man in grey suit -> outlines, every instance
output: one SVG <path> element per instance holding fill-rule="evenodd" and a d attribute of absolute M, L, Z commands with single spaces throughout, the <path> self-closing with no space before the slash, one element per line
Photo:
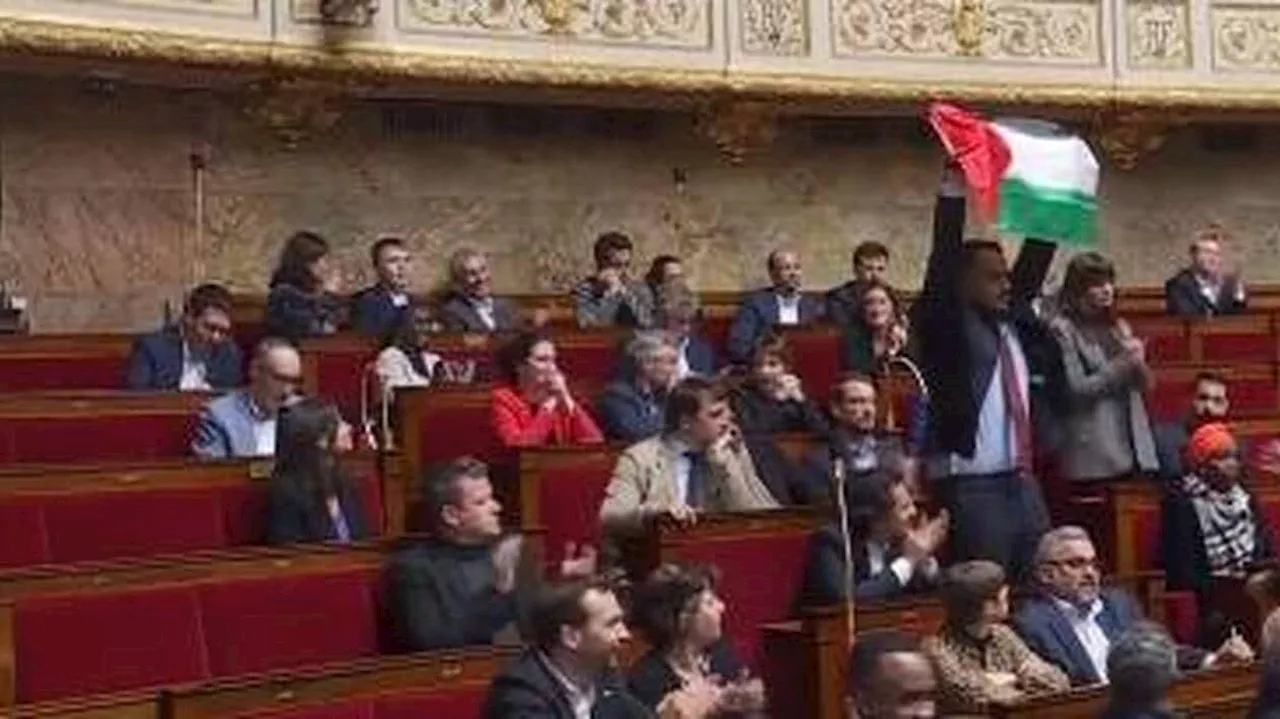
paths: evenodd
<path fill-rule="evenodd" d="M 273 456 L 275 451 L 276 418 L 279 411 L 297 392 L 302 380 L 300 356 L 296 348 L 285 340 L 267 337 L 257 345 L 249 369 L 249 386 L 210 401 L 202 411 L 191 447 L 193 454 L 202 459 L 225 459 L 239 457 Z"/>
<path fill-rule="evenodd" d="M 486 255 L 477 250 L 465 247 L 455 253 L 450 260 L 450 272 L 453 289 L 441 309 L 441 322 L 445 331 L 485 334 L 517 330 L 521 323 L 519 315 L 509 301 L 493 296 L 491 274 Z"/>

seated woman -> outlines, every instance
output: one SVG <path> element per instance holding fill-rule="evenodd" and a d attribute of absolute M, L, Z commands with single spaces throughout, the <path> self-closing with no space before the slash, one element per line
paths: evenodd
<path fill-rule="evenodd" d="M 1009 612 L 1009 592 L 1004 571 L 998 564 L 984 560 L 974 560 L 952 566 L 945 572 L 940 592 L 945 616 L 941 632 L 925 641 L 925 650 L 935 665 L 938 680 L 939 714 L 987 714 L 992 707 L 1015 703 L 1031 695 L 1068 691 L 1070 680 L 1060 669 L 1037 656 L 1006 623 Z"/>
<path fill-rule="evenodd" d="M 330 248 L 326 240 L 313 232 L 301 231 L 291 236 L 283 249 L 270 281 L 265 323 L 268 334 L 295 341 L 309 337 L 331 334 L 338 330 L 345 307 L 344 301 L 336 295 L 340 287 L 340 278 L 336 268 L 332 267 L 329 260 Z"/>
<path fill-rule="evenodd" d="M 900 354 L 906 349 L 908 333 L 907 319 L 898 297 L 890 286 L 880 281 L 873 280 L 857 285 L 856 307 L 857 311 L 849 325 L 842 327 L 841 357 L 844 370 L 870 374 L 877 373 L 888 359 Z"/>
<path fill-rule="evenodd" d="M 867 475 L 846 485 L 855 598 L 859 600 L 886 599 L 913 592 L 928 591 L 935 586 L 940 571 L 936 556 L 945 542 L 949 520 L 945 511 L 931 520 L 919 510 L 903 475 Z M 844 546 L 841 524 L 836 520 L 820 530 L 812 539 L 801 604 L 805 606 L 826 606 L 846 600 Z"/>
<path fill-rule="evenodd" d="M 805 396 L 800 379 L 793 372 L 793 363 L 789 347 L 782 335 L 768 331 L 757 343 L 752 355 L 748 377 L 733 397 L 732 405 L 740 426 L 744 433 L 750 435 L 803 432 L 825 435 L 828 430 L 828 423 L 817 406 Z"/>
<path fill-rule="evenodd" d="M 711 683 L 718 685 L 714 707 L 707 717 L 764 717 L 765 697 L 762 681 L 748 677 L 744 666 L 723 634 L 722 622 L 725 605 L 716 593 L 714 573 L 706 568 L 669 564 L 658 567 L 637 589 L 633 598 L 631 626 L 637 628 L 649 642 L 651 649 L 630 669 L 628 688 L 633 696 L 652 710 L 658 710 L 672 693 L 696 684 Z"/>
<path fill-rule="evenodd" d="M 1225 424 L 1211 423 L 1202 426 L 1192 434 L 1183 450 L 1187 472 L 1182 479 L 1171 485 L 1164 498 L 1162 510 L 1161 551 L 1169 590 L 1190 590 L 1202 597 L 1207 594 L 1216 578 L 1244 579 L 1254 564 L 1273 556 L 1270 531 L 1254 497 L 1243 485 L 1243 467 L 1237 442 Z M 1202 621 L 1209 606 L 1201 600 Z M 1207 642 L 1218 637 L 1203 637 Z"/>
<path fill-rule="evenodd" d="M 606 435 L 611 439 L 633 443 L 658 435 L 662 429 L 666 396 L 677 380 L 677 351 L 672 339 L 663 332 L 646 331 L 637 334 L 627 345 L 625 359 L 620 370 L 619 379 L 606 387 L 598 403 L 598 413 Z"/>
<path fill-rule="evenodd" d="M 416 319 L 411 313 L 404 313 L 401 318 L 381 340 L 380 350 L 375 363 L 375 370 L 384 398 L 400 387 L 428 387 L 441 378 L 443 366 L 441 356 L 425 349 L 422 334 L 418 331 Z"/>
<path fill-rule="evenodd" d="M 602 433 L 589 413 L 571 394 L 565 376 L 556 364 L 556 348 L 550 339 L 538 333 L 521 333 L 510 340 L 498 353 L 497 362 L 502 383 L 495 387 L 492 393 L 492 428 L 503 445 L 509 447 L 531 447 L 568 444 L 595 444 L 604 442 Z"/>
<path fill-rule="evenodd" d="M 275 464 L 269 483 L 268 519 L 268 543 L 284 544 L 332 541 L 346 543 L 365 538 L 369 531 L 360 500 L 349 478 L 338 461 L 337 454 L 351 451 L 353 444 L 351 427 L 342 420 L 335 406 L 313 398 L 303 398 L 282 409 L 277 419 Z"/>

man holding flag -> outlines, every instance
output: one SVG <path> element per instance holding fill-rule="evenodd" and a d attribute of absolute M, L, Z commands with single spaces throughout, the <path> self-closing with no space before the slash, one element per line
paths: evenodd
<path fill-rule="evenodd" d="M 933 245 L 916 314 L 924 376 L 931 391 L 932 441 L 937 456 L 935 493 L 952 517 L 951 562 L 983 558 L 1001 563 L 1013 577 L 1020 578 L 1029 570 L 1036 543 L 1049 524 L 1041 489 L 1034 472 L 1036 456 L 1046 457 L 1056 443 L 1052 417 L 1062 405 L 1063 371 L 1058 346 L 1032 307 L 1059 242 L 1088 243 L 1095 232 L 1098 166 L 1086 144 L 1051 125 L 1032 121 L 990 122 L 948 105 L 934 104 L 928 117 L 951 157 L 935 208 Z M 967 191 L 971 191 L 984 220 L 1000 232 L 1027 239 L 1012 270 L 997 240 L 964 240 Z"/>

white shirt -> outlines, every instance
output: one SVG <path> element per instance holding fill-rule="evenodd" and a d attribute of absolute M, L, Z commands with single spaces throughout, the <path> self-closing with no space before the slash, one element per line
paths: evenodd
<path fill-rule="evenodd" d="M 1110 647 L 1110 641 L 1096 620 L 1104 608 L 1101 599 L 1095 599 L 1093 603 L 1083 611 L 1074 605 L 1054 597 L 1053 602 L 1066 619 L 1080 644 L 1087 654 L 1096 673 L 1103 683 L 1108 683 L 1107 664 L 1107 657 Z"/>
<path fill-rule="evenodd" d="M 778 306 L 778 324 L 791 326 L 800 324 L 800 310 L 801 296 L 798 292 L 791 296 L 776 295 Z"/>
<path fill-rule="evenodd" d="M 692 470 L 692 462 L 686 454 L 692 450 L 684 442 L 673 437 L 669 437 L 664 440 L 670 452 L 674 453 L 675 459 L 673 469 L 673 473 L 676 484 L 676 495 L 684 505 L 690 505 L 689 489 Z"/>
<path fill-rule="evenodd" d="M 256 447 L 255 456 L 274 456 L 275 452 L 276 428 L 277 421 L 274 417 L 269 419 L 255 421 L 254 427 L 255 445 Z"/>
<path fill-rule="evenodd" d="M 208 370 L 206 362 L 198 358 L 189 348 L 184 341 L 182 348 L 182 371 L 178 389 L 182 391 L 207 391 L 211 389 L 207 377 Z"/>
<path fill-rule="evenodd" d="M 693 374 L 688 359 L 687 352 L 689 345 L 689 339 L 686 337 L 681 339 L 678 345 L 677 364 L 677 380 L 681 380 Z"/>
<path fill-rule="evenodd" d="M 405 307 L 409 305 L 409 297 L 407 294 L 400 292 L 390 292 L 390 298 L 391 302 L 394 307 L 401 308 Z"/>
<path fill-rule="evenodd" d="M 563 674 L 547 656 L 540 655 L 544 664 L 565 693 L 565 697 L 571 708 L 575 719 L 591 719 L 593 708 L 597 698 L 597 687 L 592 686 L 585 690 L 580 687 Z"/>
<path fill-rule="evenodd" d="M 914 566 L 906 556 L 900 556 L 887 565 L 888 570 L 894 573 L 902 586 L 908 585 L 914 575 L 918 570 L 923 576 L 930 577 L 935 576 L 939 570 L 938 564 L 935 558 L 930 557 Z M 868 541 L 866 545 L 869 576 L 876 576 L 885 570 L 885 560 L 888 554 L 887 548 L 881 543 L 877 541 Z"/>
<path fill-rule="evenodd" d="M 971 459 L 953 453 L 950 458 L 950 474 L 976 475 L 1009 472 L 1015 469 L 1013 423 L 1005 401 L 1003 386 L 1003 369 L 998 357 L 979 413 L 975 449 Z M 999 330 L 1002 340 L 1010 343 L 1015 373 L 1024 405 L 1030 412 L 1029 389 L 1029 372 L 1024 352 L 1016 334 L 1008 324 L 1000 323 Z"/>
<path fill-rule="evenodd" d="M 497 327 L 494 315 L 494 302 L 491 297 L 484 299 L 477 299 L 473 298 L 469 300 L 483 323 L 489 330 L 493 330 Z"/>

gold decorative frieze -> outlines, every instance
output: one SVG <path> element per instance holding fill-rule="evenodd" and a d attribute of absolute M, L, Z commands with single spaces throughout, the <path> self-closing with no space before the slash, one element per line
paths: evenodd
<path fill-rule="evenodd" d="M 1122 170 L 1133 170 L 1142 158 L 1160 149 L 1164 144 L 1170 130 L 1184 123 L 1166 113 L 1159 114 L 1134 110 L 1119 111 L 1112 109 L 1104 109 L 1095 114 L 1092 125 L 1092 133 L 1095 143 L 1114 166 Z"/>
<path fill-rule="evenodd" d="M 399 0 L 399 28 L 406 32 L 465 36 L 475 35 L 498 39 L 543 39 L 566 38 L 581 42 L 708 50 L 712 45 L 710 0 Z"/>
<path fill-rule="evenodd" d="M 803 56 L 809 54 L 809 35 L 810 31 L 807 0 L 741 0 L 741 44 L 744 53 L 754 55 L 785 56 Z"/>
<path fill-rule="evenodd" d="M 1125 24 L 1127 44 L 1127 63 L 1129 68 L 1141 70 L 1170 70 L 1189 69 L 1192 64 L 1192 48 L 1189 0 L 1126 0 Z"/>
<path fill-rule="evenodd" d="M 1213 4 L 1211 12 L 1211 25 L 1213 33 L 1213 63 L 1215 70 L 1254 72 L 1280 72 L 1280 6 L 1273 2 L 1219 2 Z"/>
<path fill-rule="evenodd" d="M 155 11 L 167 14 L 216 17 L 230 17 L 253 18 L 258 16 L 258 0 L 80 0 L 76 2 L 66 2 L 66 0 L 47 0 L 48 4 L 46 11 L 52 10 L 56 11 L 57 5 L 64 4 L 75 9 L 68 12 L 69 15 L 86 11 L 91 13 L 96 9 L 105 10 L 126 8 L 143 11 Z M 0 3 L 0 13 L 4 4 Z"/>
<path fill-rule="evenodd" d="M 895 57 L 929 59 L 974 55 L 989 60 L 1052 64 L 1099 66 L 1103 62 L 1102 27 L 1102 0 L 832 0 L 834 52 L 838 57 Z"/>
<path fill-rule="evenodd" d="M 714 143 L 728 163 L 739 166 L 750 156 L 766 149 L 775 141 L 778 129 L 779 107 L 771 102 L 726 100 L 711 103 L 699 109 L 696 116 L 696 125 L 700 132 Z"/>

